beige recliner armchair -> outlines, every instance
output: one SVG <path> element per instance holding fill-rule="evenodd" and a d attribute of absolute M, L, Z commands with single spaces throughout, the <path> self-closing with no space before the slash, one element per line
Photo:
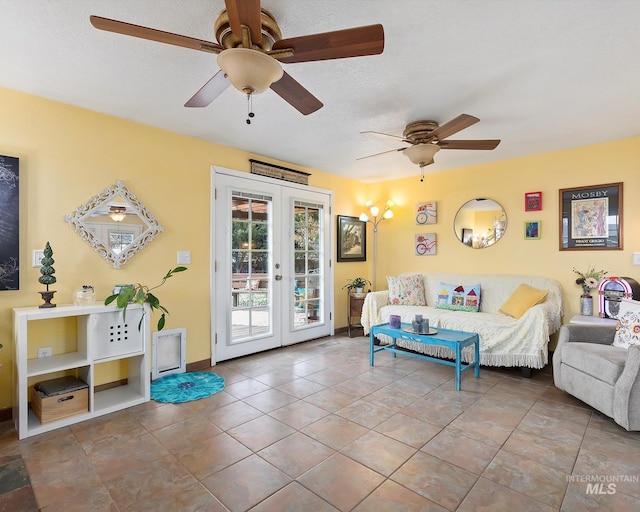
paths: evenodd
<path fill-rule="evenodd" d="M 576 325 L 570 324 L 561 326 L 557 347 L 553 355 L 553 369 L 555 386 L 576 397 L 611 418 L 625 429 L 635 431 L 640 430 L 640 346 L 634 345 L 627 350 L 612 345 L 616 331 L 614 326 Z"/>

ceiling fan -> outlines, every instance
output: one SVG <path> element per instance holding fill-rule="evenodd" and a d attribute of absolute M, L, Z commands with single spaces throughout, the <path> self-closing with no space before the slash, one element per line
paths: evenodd
<path fill-rule="evenodd" d="M 353 57 L 380 54 L 384 48 L 384 28 L 379 24 L 283 39 L 279 27 L 271 14 L 260 6 L 260 0 L 225 0 L 226 9 L 216 19 L 214 29 L 217 43 L 97 16 L 90 16 L 90 23 L 98 29 L 201 51 L 218 54 L 217 62 L 221 69 L 186 103 L 185 107 L 206 107 L 224 91 L 230 83 L 237 89 L 246 93 L 250 109 L 251 96 L 270 88 L 305 116 L 324 106 L 321 102 L 287 73 L 283 71 L 280 63 L 292 63 Z M 251 110 L 248 117 L 253 117 Z"/>
<path fill-rule="evenodd" d="M 450 136 L 480 121 L 477 117 L 465 114 L 461 114 L 452 120 L 440 126 L 437 122 L 430 120 L 416 121 L 408 124 L 404 130 L 402 137 L 373 131 L 365 131 L 360 133 L 388 137 L 410 144 L 410 146 L 391 150 L 359 158 L 358 160 L 374 157 L 393 152 L 401 151 L 415 164 L 419 165 L 421 172 L 421 181 L 424 181 L 424 167 L 434 163 L 434 155 L 441 149 L 492 150 L 498 146 L 501 140 L 443 140 Z"/>

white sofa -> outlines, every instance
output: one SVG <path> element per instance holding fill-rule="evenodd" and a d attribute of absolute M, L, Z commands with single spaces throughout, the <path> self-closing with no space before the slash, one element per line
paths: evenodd
<path fill-rule="evenodd" d="M 550 336 L 560 328 L 562 313 L 562 288 L 558 281 L 541 276 L 494 274 L 474 274 L 436 273 L 422 273 L 427 306 L 389 305 L 389 290 L 370 292 L 364 300 L 362 320 L 365 335 L 369 334 L 371 326 L 387 323 L 391 314 L 400 315 L 402 322 L 410 323 L 417 313 L 430 320 L 430 326 L 478 333 L 480 340 L 480 365 L 531 368 L 543 368 L 548 362 L 548 344 Z M 447 310 L 434 308 L 441 283 L 469 286 L 481 284 L 480 311 L 476 312 Z M 517 320 L 498 311 L 521 283 L 537 289 L 547 290 L 548 294 L 544 302 L 530 308 Z M 453 357 L 452 351 L 444 347 L 399 340 L 396 345 L 435 357 Z M 472 346 L 462 352 L 463 362 L 473 361 Z M 379 341 L 384 344 L 390 341 L 388 337 L 380 337 Z"/>

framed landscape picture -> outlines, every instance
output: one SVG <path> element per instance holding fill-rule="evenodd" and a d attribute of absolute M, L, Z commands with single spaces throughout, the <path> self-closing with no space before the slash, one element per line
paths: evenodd
<path fill-rule="evenodd" d="M 343 216 L 337 215 L 337 262 L 347 262 L 366 261 L 366 222 L 362 221 L 357 217 Z"/>
<path fill-rule="evenodd" d="M 560 229 L 559 250 L 621 250 L 623 246 L 622 228 L 623 224 L 623 183 L 612 183 L 608 184 L 578 187 L 559 190 L 560 212 Z"/>

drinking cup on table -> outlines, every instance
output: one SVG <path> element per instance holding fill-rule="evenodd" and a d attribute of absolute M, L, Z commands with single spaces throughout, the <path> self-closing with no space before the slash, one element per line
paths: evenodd
<path fill-rule="evenodd" d="M 396 329 L 400 328 L 401 324 L 401 319 L 400 315 L 390 315 L 390 327 Z"/>

